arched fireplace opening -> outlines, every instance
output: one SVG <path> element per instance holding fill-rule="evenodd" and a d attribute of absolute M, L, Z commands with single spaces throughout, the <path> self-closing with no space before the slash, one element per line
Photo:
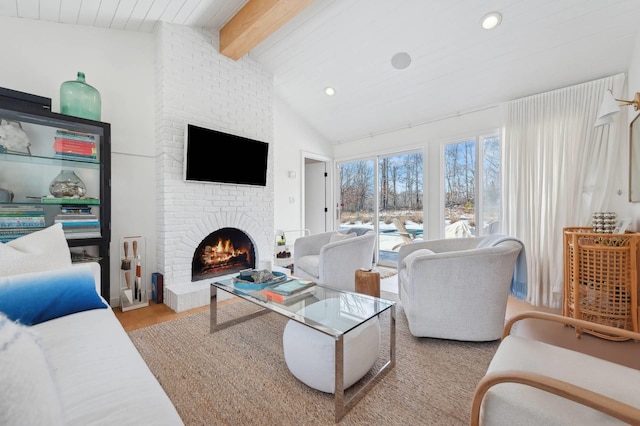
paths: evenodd
<path fill-rule="evenodd" d="M 232 274 L 247 268 L 255 268 L 255 252 L 254 245 L 248 235 L 240 229 L 234 228 L 220 228 L 207 236 L 195 250 L 192 263 L 192 281 L 196 281 L 210 278 L 222 275 Z"/>

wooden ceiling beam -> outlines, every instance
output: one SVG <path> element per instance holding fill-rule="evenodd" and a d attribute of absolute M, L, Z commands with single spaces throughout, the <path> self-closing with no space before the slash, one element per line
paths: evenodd
<path fill-rule="evenodd" d="M 312 0 L 250 0 L 220 29 L 220 53 L 232 59 L 237 60 L 243 56 L 314 1 Z"/>

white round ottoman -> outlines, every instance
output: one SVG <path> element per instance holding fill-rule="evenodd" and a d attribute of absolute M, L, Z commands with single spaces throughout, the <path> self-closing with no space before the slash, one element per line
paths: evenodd
<path fill-rule="evenodd" d="M 335 340 L 330 336 L 290 319 L 285 327 L 283 335 L 283 347 L 286 364 L 293 375 L 308 386 L 321 391 L 329 393 L 335 393 Z M 374 317 L 365 323 L 350 331 L 344 337 L 344 371 L 343 376 L 345 389 L 357 382 L 370 370 L 378 358 L 380 346 L 380 327 L 378 317 Z M 339 309 L 331 309 L 331 304 L 340 304 L 340 299 L 334 298 L 317 302 L 305 307 L 305 317 L 310 318 L 322 318 L 326 316 L 326 312 L 339 312 Z M 352 322 L 354 321 L 336 316 L 333 320 L 336 324 L 342 321 Z"/>

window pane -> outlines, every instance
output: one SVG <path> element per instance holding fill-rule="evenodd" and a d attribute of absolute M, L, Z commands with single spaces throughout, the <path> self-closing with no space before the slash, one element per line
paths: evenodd
<path fill-rule="evenodd" d="M 340 169 L 340 228 L 345 229 L 355 226 L 365 226 L 373 229 L 373 222 L 375 202 L 374 195 L 374 160 L 365 160 L 341 164 Z"/>
<path fill-rule="evenodd" d="M 445 145 L 444 160 L 445 210 L 444 214 L 445 222 L 445 238 L 471 237 L 475 235 L 475 204 L 476 188 L 475 184 L 476 168 L 476 141 L 470 140 Z"/>
<path fill-rule="evenodd" d="M 482 210 L 483 234 L 497 234 L 501 233 L 501 151 L 500 139 L 496 134 L 492 136 L 486 137 L 482 140 L 483 152 L 483 175 Z"/>
<path fill-rule="evenodd" d="M 397 262 L 397 256 L 400 246 L 423 237 L 423 152 L 411 152 L 389 156 L 380 156 L 373 159 L 356 161 L 339 164 L 340 182 L 340 230 L 354 229 L 358 232 L 374 228 L 378 233 L 378 247 L 377 260 L 380 265 L 395 266 Z"/>
<path fill-rule="evenodd" d="M 379 158 L 379 230 L 380 264 L 394 264 L 397 260 L 397 253 L 401 245 L 411 243 L 414 239 L 423 239 L 423 153 L 409 153 Z"/>

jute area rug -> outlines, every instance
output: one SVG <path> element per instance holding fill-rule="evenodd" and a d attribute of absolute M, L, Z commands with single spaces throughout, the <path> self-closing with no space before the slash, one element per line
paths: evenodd
<path fill-rule="evenodd" d="M 282 347 L 282 333 L 288 319 L 275 313 L 267 314 L 214 333 L 209 334 L 209 312 L 205 311 L 131 332 L 129 336 L 172 401 L 186 425 L 334 425 L 334 396 L 310 388 L 295 378 L 286 367 Z M 396 338 L 397 361 L 395 367 L 339 421 L 341 425 L 466 425 L 469 421 L 469 409 L 474 387 L 483 376 L 499 342 L 480 343 L 462 342 L 413 337 L 409 332 L 402 306 L 397 305 Z M 239 301 L 221 307 L 218 311 L 219 322 L 255 310 L 257 306 L 245 301 Z M 388 355 L 389 317 L 382 316 L 381 321 L 383 346 L 380 355 Z M 397 295 L 383 292 L 382 298 L 397 300 Z"/>

